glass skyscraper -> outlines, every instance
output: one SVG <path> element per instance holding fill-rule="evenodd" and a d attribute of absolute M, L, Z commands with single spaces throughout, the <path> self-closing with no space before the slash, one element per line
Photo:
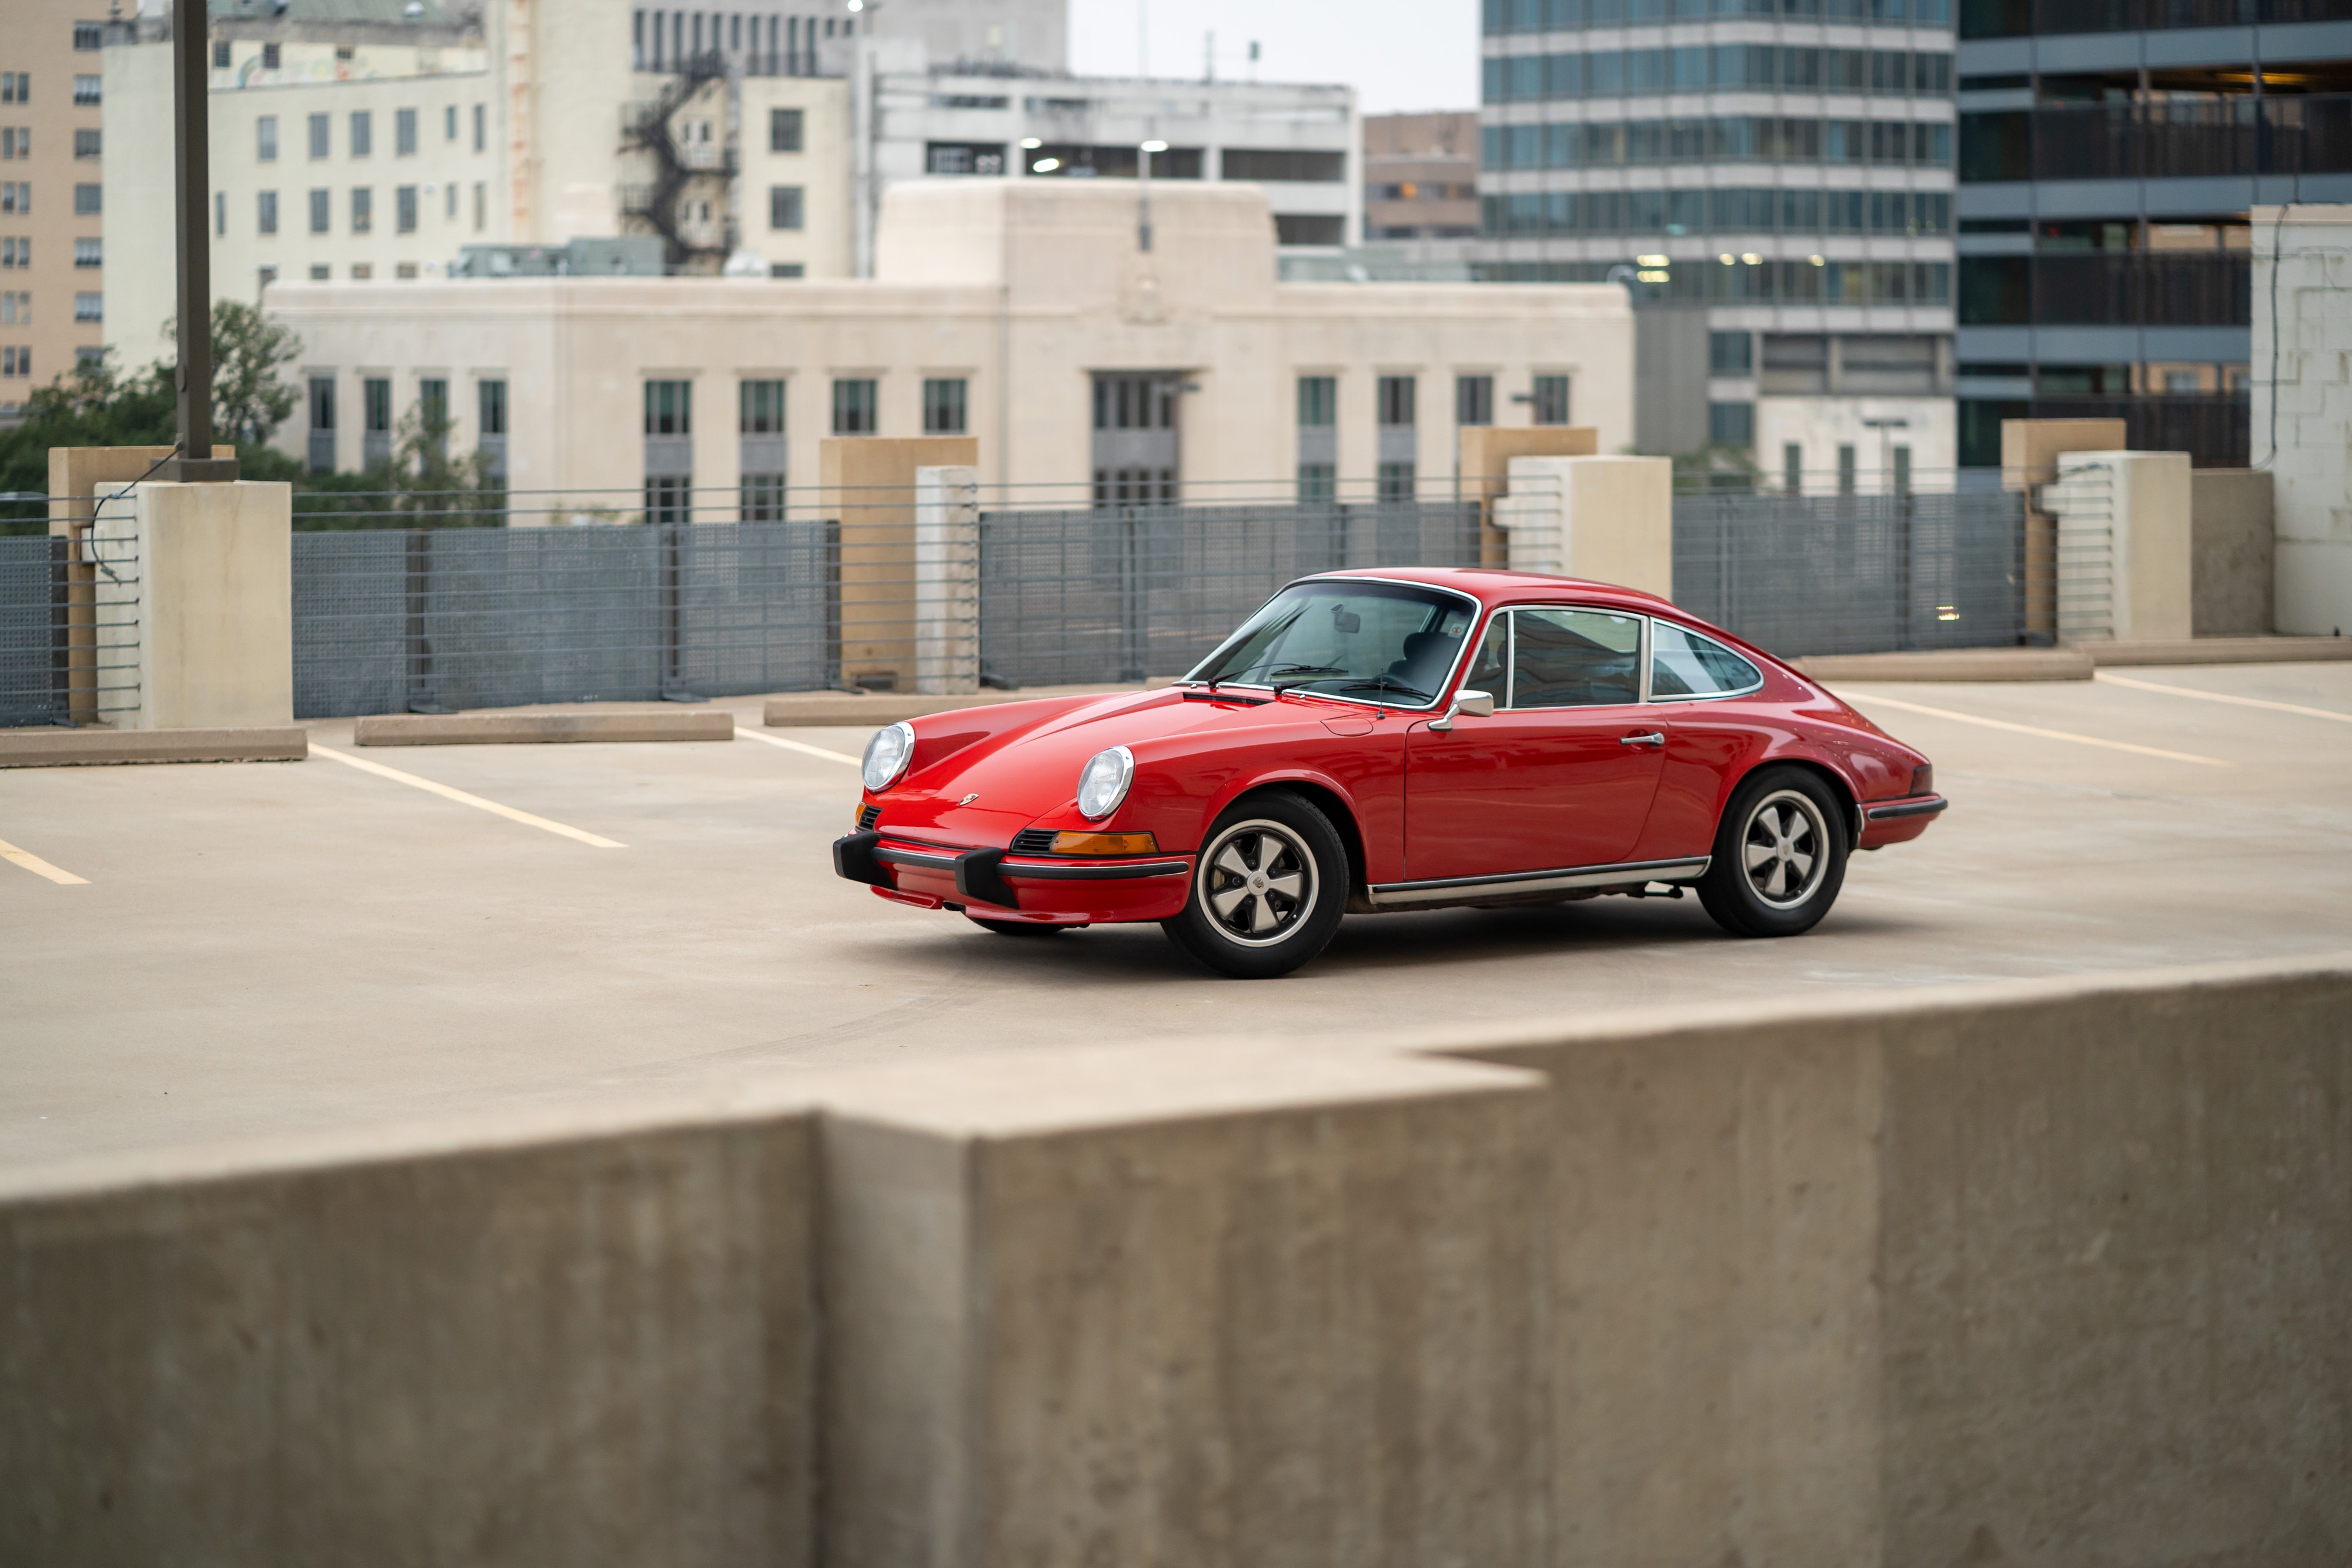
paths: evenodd
<path fill-rule="evenodd" d="M 1485 0 L 1479 274 L 1498 281 L 1623 279 L 1640 305 L 1705 312 L 1705 365 L 1681 365 L 1697 334 L 1660 332 L 1643 340 L 1674 345 L 1670 365 L 1644 350 L 1642 374 L 1705 385 L 1705 441 L 1753 451 L 1761 469 L 1790 483 L 1876 486 L 1901 469 L 1942 469 L 1953 464 L 1954 117 L 1950 0 Z"/>

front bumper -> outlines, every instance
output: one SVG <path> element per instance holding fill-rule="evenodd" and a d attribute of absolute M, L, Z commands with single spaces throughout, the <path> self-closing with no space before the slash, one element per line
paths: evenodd
<path fill-rule="evenodd" d="M 1192 857 L 1165 854 L 1120 860 L 1095 860 L 1013 854 L 993 847 L 965 849 L 892 837 L 871 830 L 847 835 L 834 843 L 835 873 L 845 879 L 866 883 L 884 897 L 929 908 L 952 907 L 989 917 L 1017 916 L 1065 925 L 1165 920 L 1181 912 L 1188 892 Z"/>
<path fill-rule="evenodd" d="M 1917 838 L 1950 804 L 1943 796 L 1934 794 L 1864 803 L 1861 809 L 1863 826 L 1856 848 L 1865 851 Z"/>

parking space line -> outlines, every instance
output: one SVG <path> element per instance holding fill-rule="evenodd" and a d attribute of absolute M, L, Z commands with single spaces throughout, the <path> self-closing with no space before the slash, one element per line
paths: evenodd
<path fill-rule="evenodd" d="M 441 783 L 320 745 L 314 738 L 310 745 L 310 755 L 328 758 L 357 769 L 367 772 L 530 826 L 601 849 L 623 849 L 628 846 L 609 839 L 501 804 Z"/>
<path fill-rule="evenodd" d="M 739 726 L 735 732 L 739 737 L 753 739 L 782 748 L 856 767 L 862 766 L 862 758 L 848 754 L 818 747 L 792 740 L 761 733 Z"/>
<path fill-rule="evenodd" d="M 2094 678 L 2097 681 L 2136 689 L 2213 702 L 2286 713 L 2352 724 L 2352 714 L 2297 705 L 2177 686 L 2116 675 L 2105 671 L 2096 671 Z"/>
<path fill-rule="evenodd" d="M 0 841 L 0 860 L 5 860 L 60 885 L 88 885 L 88 880 L 65 871 L 38 856 L 4 841 Z"/>
<path fill-rule="evenodd" d="M 1907 711 L 1988 727 L 2097 747 L 2227 768 L 2233 765 L 2222 759 L 2101 738 L 2072 732 L 2045 728 L 1958 712 L 1872 694 L 1850 699 L 1864 705 L 1876 703 Z"/>

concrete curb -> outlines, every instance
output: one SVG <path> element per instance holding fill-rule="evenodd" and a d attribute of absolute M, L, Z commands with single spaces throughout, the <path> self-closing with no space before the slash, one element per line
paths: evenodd
<path fill-rule="evenodd" d="M 549 713 L 482 712 L 448 715 L 399 715 L 362 716 L 354 722 L 354 744 L 371 747 L 605 742 L 732 741 L 737 717 L 723 708 L 688 711 Z"/>
<path fill-rule="evenodd" d="M 796 694 L 766 700 L 762 724 L 770 727 L 879 727 L 911 718 L 967 708 L 1059 696 L 1126 692 L 1143 689 L 1131 684 L 1094 687 L 1013 690 L 989 690 L 960 695 L 872 694 L 861 695 L 827 692 Z"/>
<path fill-rule="evenodd" d="M 2023 682 L 2090 680 L 2095 666 L 2089 654 L 2075 647 L 1946 650 L 1822 656 L 1790 661 L 1800 670 L 1818 680 L 1867 682 Z"/>
<path fill-rule="evenodd" d="M 306 760 L 308 754 L 308 731 L 299 727 L 247 727 L 228 728 L 179 728 L 143 730 L 47 727 L 0 730 L 0 768 Z"/>
<path fill-rule="evenodd" d="M 2095 664 L 2102 667 L 2139 665 L 2247 664 L 2352 661 L 2352 637 L 2254 636 L 2199 638 L 2186 641 L 2095 643 L 2082 645 Z"/>

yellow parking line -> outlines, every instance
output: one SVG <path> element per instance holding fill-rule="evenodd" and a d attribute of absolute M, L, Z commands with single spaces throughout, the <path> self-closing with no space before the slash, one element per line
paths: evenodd
<path fill-rule="evenodd" d="M 853 766 L 862 766 L 862 759 L 855 756 L 761 733 L 746 727 L 738 727 L 736 733 L 739 737 L 757 740 L 782 748 Z"/>
<path fill-rule="evenodd" d="M 2221 759 L 2111 740 L 2064 731 L 2033 727 L 1916 704 L 1874 694 L 1852 698 L 1864 705 L 1881 704 L 1907 711 L 1992 728 L 2087 746 L 2209 766 L 2226 768 L 2233 765 Z"/>
<path fill-rule="evenodd" d="M 2297 705 L 2210 692 L 2150 682 L 2113 674 L 2105 671 L 2096 671 L 2095 680 L 2131 688 L 2220 703 L 2282 712 L 2352 724 L 2352 714 Z"/>
<path fill-rule="evenodd" d="M 618 841 L 520 810 L 440 783 L 320 745 L 314 738 L 310 745 L 310 755 L 324 757 L 362 770 L 527 825 L 601 849 L 620 849 L 627 847 Z"/>
<path fill-rule="evenodd" d="M 88 885 L 87 879 L 68 873 L 35 854 L 0 840 L 0 859 L 12 862 L 34 873 L 61 885 Z"/>

